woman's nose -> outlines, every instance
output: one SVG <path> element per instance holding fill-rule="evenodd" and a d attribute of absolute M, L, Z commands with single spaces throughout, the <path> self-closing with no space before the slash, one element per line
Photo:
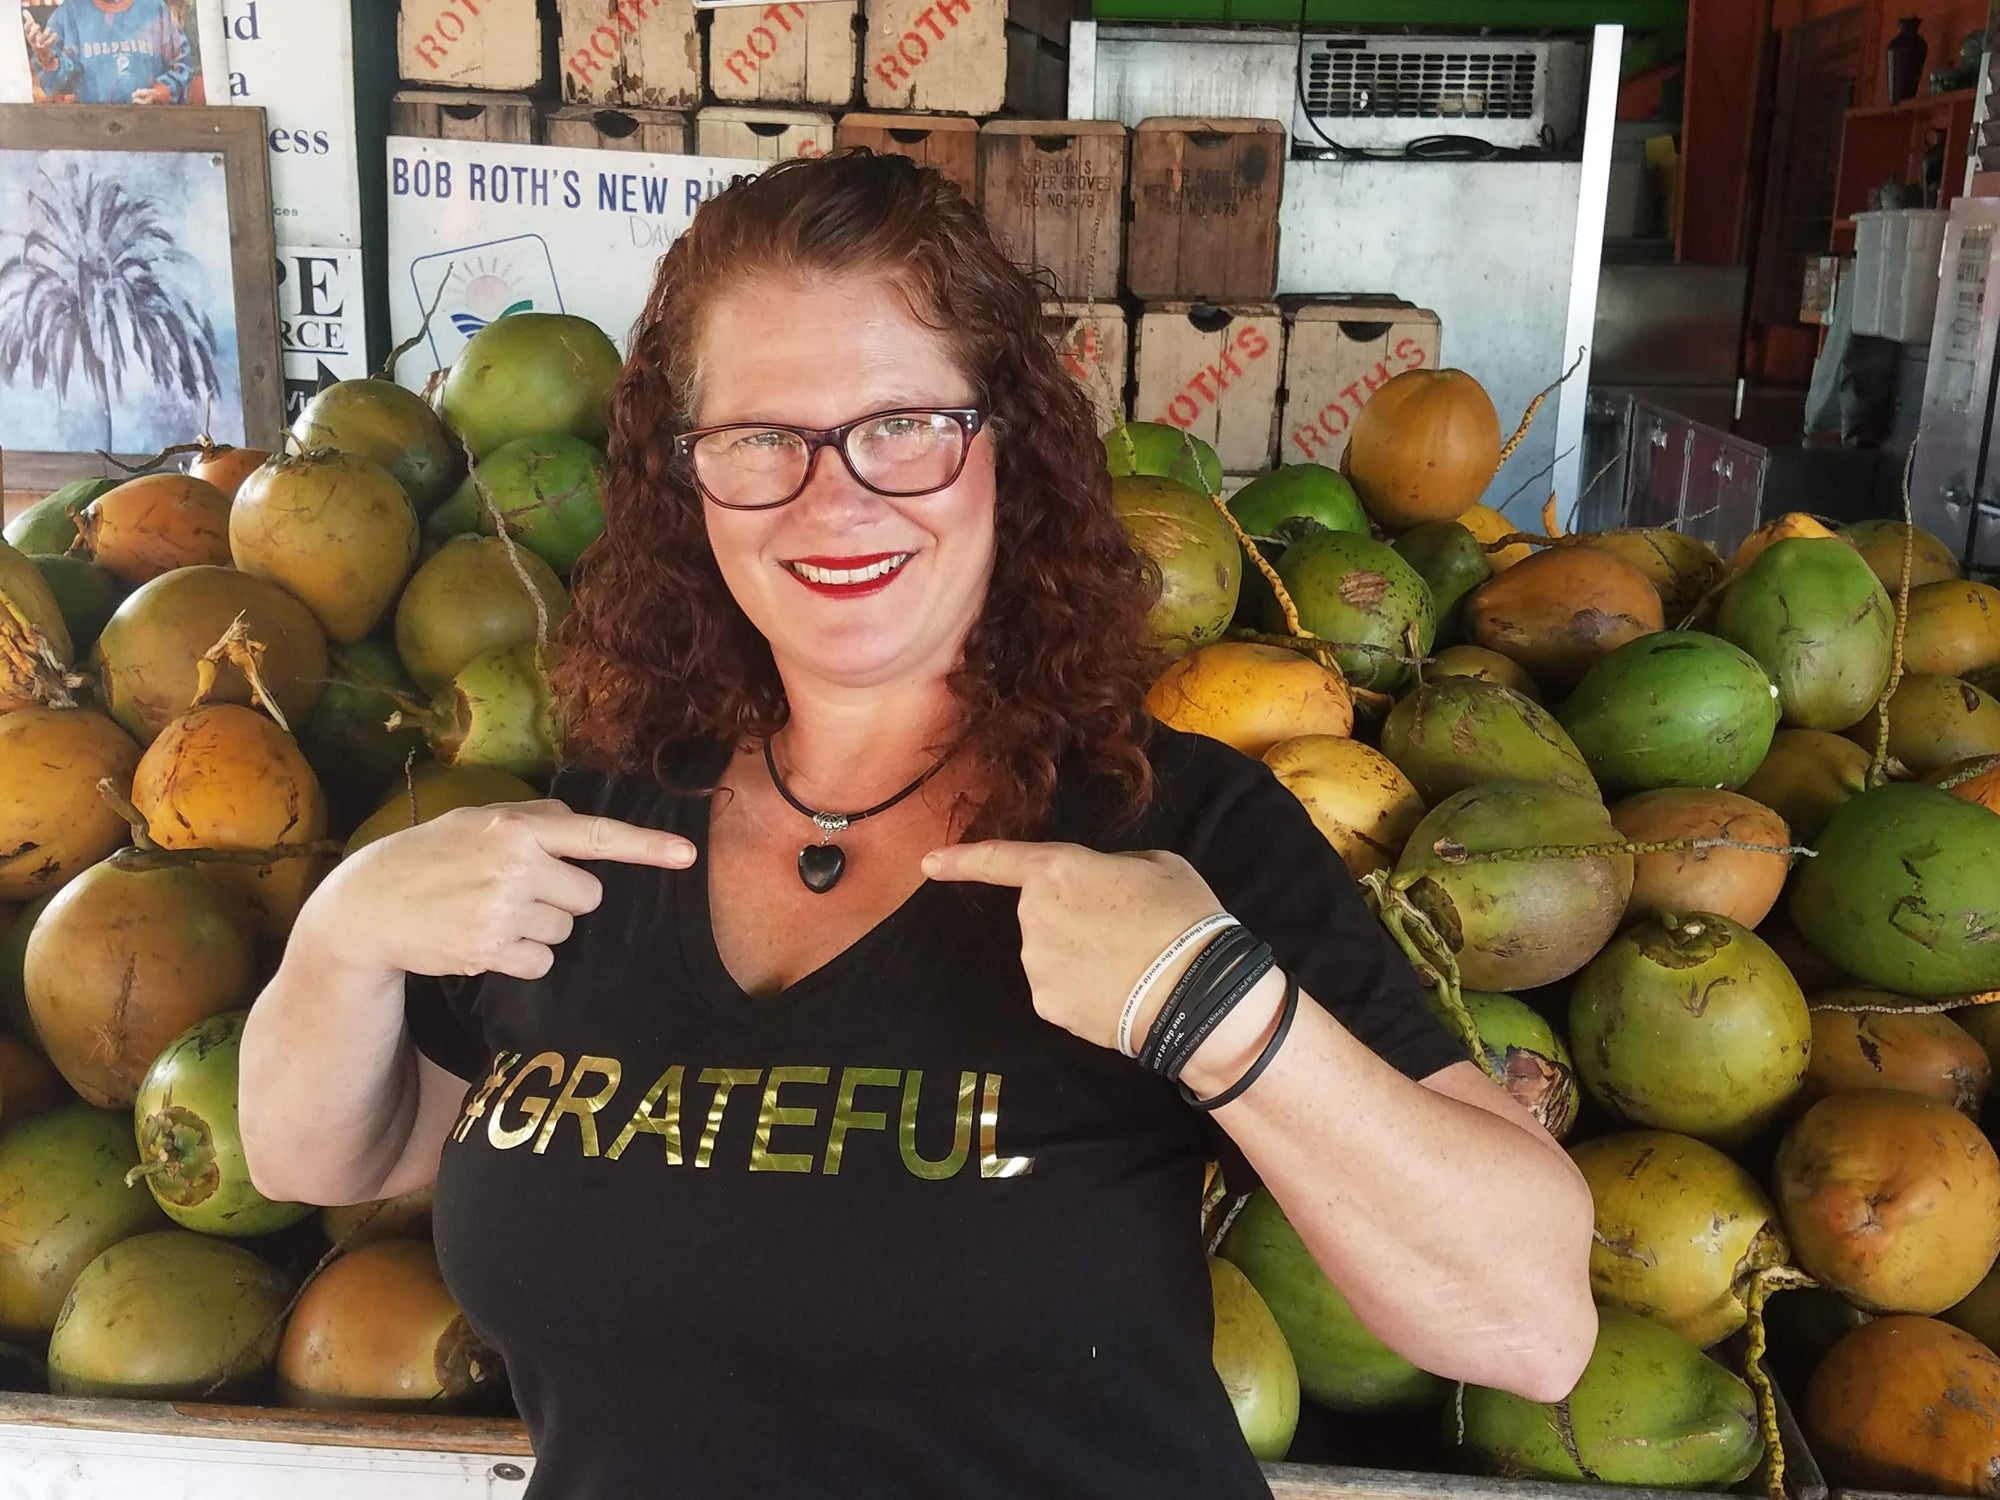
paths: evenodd
<path fill-rule="evenodd" d="M 879 503 L 880 498 L 857 480 L 847 465 L 841 453 L 829 444 L 818 449 L 810 458 L 806 482 L 793 504 L 810 510 L 823 519 L 836 519 L 842 516 L 863 514 Z"/>

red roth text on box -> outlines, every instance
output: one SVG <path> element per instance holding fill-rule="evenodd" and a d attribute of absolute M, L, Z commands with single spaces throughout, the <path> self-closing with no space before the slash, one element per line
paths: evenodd
<path fill-rule="evenodd" d="M 622 48 L 622 37 L 636 35 L 641 21 L 658 8 L 661 0 L 617 0 L 605 23 L 598 25 L 572 52 L 567 62 L 567 72 L 581 80 L 588 80 L 593 74 L 610 68 L 618 61 Z"/>
<path fill-rule="evenodd" d="M 1209 362 L 1186 381 L 1181 390 L 1167 403 L 1166 412 L 1154 419 L 1185 429 L 1193 425 L 1205 409 L 1218 405 L 1232 380 L 1245 375 L 1245 365 L 1264 358 L 1271 350 L 1270 339 L 1256 326 L 1245 326 L 1234 337 L 1216 361 Z"/>
<path fill-rule="evenodd" d="M 762 14 L 763 23 L 750 29 L 746 38 L 746 47 L 733 49 L 723 63 L 738 83 L 747 85 L 762 63 L 776 56 L 785 38 L 793 33 L 793 18 L 803 19 L 804 13 L 800 4 L 788 0 L 784 3 L 771 5 Z"/>
<path fill-rule="evenodd" d="M 930 41 L 944 41 L 959 24 L 961 19 L 970 15 L 970 0 L 937 0 L 915 16 L 915 26 L 904 34 L 892 50 L 883 52 L 874 65 L 875 74 L 889 87 L 898 87 L 910 81 L 911 74 L 930 58 Z"/>
<path fill-rule="evenodd" d="M 1288 438 L 1302 459 L 1310 460 L 1347 434 L 1353 422 L 1372 395 L 1396 375 L 1426 365 L 1427 353 L 1421 342 L 1413 338 L 1404 338 L 1382 359 L 1289 433 Z"/>

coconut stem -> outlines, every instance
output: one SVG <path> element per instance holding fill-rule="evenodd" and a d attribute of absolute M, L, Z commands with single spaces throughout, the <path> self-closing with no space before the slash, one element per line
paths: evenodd
<path fill-rule="evenodd" d="M 1550 1405 L 1554 1426 L 1559 1440 L 1566 1454 L 1584 1478 L 1595 1483 L 1603 1483 L 1602 1478 L 1584 1463 L 1577 1443 L 1569 1398 L 1565 1398 Z"/>
<path fill-rule="evenodd" d="M 1784 1500 L 1785 1459 L 1776 1411 L 1775 1395 L 1763 1363 L 1767 1345 L 1764 1311 L 1767 1298 L 1773 1291 L 1816 1287 L 1818 1283 L 1796 1268 L 1780 1265 L 1761 1268 L 1751 1273 L 1736 1291 L 1746 1310 L 1747 1345 L 1745 1359 L 1745 1376 L 1755 1395 L 1759 1423 L 1765 1446 L 1769 1494 L 1772 1500 Z"/>
<path fill-rule="evenodd" d="M 1795 857 L 1816 857 L 1817 851 L 1803 846 L 1779 846 L 1715 837 L 1634 842 L 1621 840 L 1575 845 L 1545 845 L 1471 852 L 1452 839 L 1440 839 L 1431 849 L 1447 865 L 1513 862 L 1544 858 L 1594 858 L 1621 854 L 1638 855 L 1691 852 L 1717 848 L 1725 848 Z"/>
<path fill-rule="evenodd" d="M 543 670 L 543 658 L 549 644 L 549 621 L 547 603 L 534 585 L 520 557 L 519 549 L 494 499 L 480 476 L 475 463 L 470 476 L 483 508 L 491 518 L 497 535 L 504 547 L 511 567 L 531 602 L 536 617 L 536 663 L 538 670 Z"/>
<path fill-rule="evenodd" d="M 394 382 L 396 366 L 402 356 L 427 337 L 431 321 L 441 301 L 455 262 L 448 262 L 440 278 L 436 292 L 429 307 L 424 310 L 423 317 L 418 330 L 408 338 L 392 348 L 379 372 L 379 378 Z"/>
<path fill-rule="evenodd" d="M 1580 347 L 1576 358 L 1565 372 L 1556 380 L 1537 393 L 1528 404 L 1514 433 L 1502 447 L 1496 471 L 1510 459 L 1528 434 L 1535 416 L 1546 399 L 1577 371 L 1585 356 L 1585 350 Z"/>
<path fill-rule="evenodd" d="M 261 665 L 266 647 L 249 634 L 245 613 L 239 612 L 224 633 L 196 663 L 197 687 L 190 707 L 199 707 L 207 702 L 219 679 L 221 666 L 226 663 L 237 667 L 248 681 L 254 702 L 261 706 L 288 735 L 292 733 L 286 717 L 263 679 Z"/>
<path fill-rule="evenodd" d="M 127 1188 L 134 1188 L 142 1181 L 169 1174 L 176 1170 L 173 1164 L 163 1160 L 142 1163 L 134 1167 L 125 1175 L 124 1182 Z"/>
<path fill-rule="evenodd" d="M 422 822 L 414 778 L 414 766 L 416 758 L 416 751 L 414 747 L 407 751 L 403 769 L 406 793 L 411 828 Z"/>
<path fill-rule="evenodd" d="M 1436 993 L 1439 1008 L 1472 1059 L 1485 1074 L 1499 1082 L 1499 1072 L 1488 1057 L 1474 1021 L 1464 1002 L 1456 956 L 1425 914 L 1390 879 L 1388 871 L 1372 871 L 1360 880 L 1372 909 L 1425 984 Z"/>
<path fill-rule="evenodd" d="M 206 454 L 217 450 L 217 446 L 204 437 L 200 440 L 168 446 L 159 452 L 134 464 L 125 463 L 105 450 L 94 450 L 96 456 L 128 475 L 138 475 L 152 472 L 172 458 L 191 453 Z"/>
<path fill-rule="evenodd" d="M 1958 1010 L 2000 1003 L 2000 989 L 1927 1000 L 1908 999 L 1898 1003 L 1882 1003 L 1815 1000 L 1809 1003 L 1808 1011 L 1848 1014 L 1945 1014 Z"/>
<path fill-rule="evenodd" d="M 1901 484 L 1904 532 L 1892 645 L 1891 672 L 1876 706 L 1877 738 L 1875 753 L 1867 777 L 1867 785 L 1871 788 L 1882 785 L 1888 778 L 1889 742 L 1889 704 L 1900 684 L 1904 667 L 1904 656 L 1913 565 L 1914 537 L 1913 515 L 1910 489 L 1914 458 L 1922 433 L 1920 429 L 1913 437 L 1906 455 Z"/>
<path fill-rule="evenodd" d="M 0 664 L 4 664 L 9 676 L 25 680 L 29 697 L 51 708 L 72 709 L 77 706 L 71 690 L 84 685 L 87 679 L 69 670 L 48 639 L 9 598 L 0 595 Z"/>
<path fill-rule="evenodd" d="M 1182 452 L 1188 457 L 1208 499 L 1238 542 L 1240 547 L 1271 588 L 1278 602 L 1287 633 L 1293 637 L 1312 638 L 1301 624 L 1295 604 L 1273 565 L 1238 522 L 1217 489 L 1210 483 L 1193 446 L 1193 433 L 1183 428 Z M 1136 468 L 1136 452 L 1128 430 L 1121 428 L 1130 456 L 1127 461 Z"/>

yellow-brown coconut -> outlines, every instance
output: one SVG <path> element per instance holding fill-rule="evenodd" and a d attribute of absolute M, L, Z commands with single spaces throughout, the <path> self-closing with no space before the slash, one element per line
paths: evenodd
<path fill-rule="evenodd" d="M 1958 1303 L 1978 1285 L 2000 1253 L 2000 1159 L 1974 1123 L 1949 1104 L 1906 1092 L 1878 1089 L 1835 1093 L 1812 1106 L 1780 1143 L 1774 1168 L 1777 1200 L 1801 1269 L 1848 1300 L 1871 1311 L 1933 1314 Z"/>
<path fill-rule="evenodd" d="M 1634 855 L 1634 883 L 1627 912 L 1653 910 L 1677 914 L 1708 912 L 1726 916 L 1755 929 L 1771 911 L 1783 889 L 1791 861 L 1785 854 L 1718 847 Z M 1723 839 L 1782 850 L 1792 842 L 1786 823 L 1771 809 L 1741 794 L 1712 788 L 1664 788 L 1631 796 L 1609 807 L 1612 823 L 1623 837 L 1634 843 Z"/>
<path fill-rule="evenodd" d="M 1540 688 L 1528 671 L 1517 662 L 1497 652 L 1479 646 L 1460 645 L 1447 648 L 1425 669 L 1426 680 L 1452 676 L 1473 677 L 1511 690 L 1536 703 L 1542 702 Z"/>
<path fill-rule="evenodd" d="M 1925 776 L 1925 781 L 1950 791 L 1953 795 L 2000 814 L 2000 755 L 1980 755 L 1959 760 Z"/>
<path fill-rule="evenodd" d="M 1741 544 L 1728 565 L 1732 574 L 1743 572 L 1768 547 L 1779 541 L 1800 538 L 1829 538 L 1838 535 L 1810 515 L 1792 511 L 1757 529 Z"/>
<path fill-rule="evenodd" d="M 1522 530 L 1500 512 L 1483 504 L 1474 504 L 1455 519 L 1483 545 L 1495 543 Z M 1531 556 L 1535 549 L 1526 542 L 1518 542 L 1485 553 L 1493 573 L 1502 572 Z"/>
<path fill-rule="evenodd" d="M 189 463 L 187 471 L 190 475 L 213 485 L 233 500 L 244 480 L 274 456 L 267 451 L 244 447 L 217 446 L 206 450 Z"/>
<path fill-rule="evenodd" d="M 109 718 L 90 710 L 28 707 L 0 716 L 0 848 L 0 899 L 25 900 L 52 891 L 126 841 L 127 821 L 108 805 L 98 789 L 99 779 L 111 779 L 119 796 L 129 796 L 140 747 Z"/>
<path fill-rule="evenodd" d="M 1911 591 L 1904 649 L 1905 671 L 1958 678 L 2000 663 L 2000 588 L 1977 582 L 1952 580 L 1926 584 Z"/>
<path fill-rule="evenodd" d="M 1905 545 L 1905 526 L 1901 521 L 1874 519 L 1843 526 L 1841 534 L 1858 551 L 1893 597 L 1900 587 Z M 1914 537 L 1911 546 L 1911 588 L 1964 576 L 1956 555 L 1941 540 L 1921 528 L 1914 528 Z"/>
<path fill-rule="evenodd" d="M 190 475 L 165 472 L 132 479 L 96 498 L 78 517 L 78 534 L 96 562 L 132 588 L 180 567 L 230 564 L 228 535 L 230 499 L 219 487 Z"/>
<path fill-rule="evenodd" d="M 1808 1437 L 1830 1483 L 1852 1489 L 1964 1496 L 2000 1496 L 2000 1358 L 1969 1334 L 1931 1317 L 1890 1316 L 1864 1324 L 1843 1337 L 1817 1366 L 1806 1390 L 1802 1420 Z"/>
<path fill-rule="evenodd" d="M 1632 528 L 1585 535 L 1574 544 L 1617 557 L 1644 574 L 1660 594 L 1667 623 L 1671 627 L 1687 617 L 1721 579 L 1726 568 L 1723 560 L 1710 543 L 1669 528 Z"/>
<path fill-rule="evenodd" d="M 1795 837 L 1808 843 L 1815 839 L 1834 810 L 1866 788 L 1871 752 L 1846 737 L 1822 730 L 1779 727 L 1762 763 L 1739 789 L 1740 794 L 1773 809 L 1785 820 Z"/>
<path fill-rule="evenodd" d="M 1502 437 L 1497 411 L 1481 383 L 1462 370 L 1416 369 L 1397 374 L 1367 401 L 1354 423 L 1341 466 L 1372 518 L 1392 533 L 1424 522 L 1454 520 L 1480 500 L 1499 465 Z"/>
<path fill-rule="evenodd" d="M 326 1410 L 454 1410 L 503 1388 L 504 1373 L 499 1357 L 476 1338 L 444 1284 L 430 1245 L 416 1239 L 387 1239 L 355 1249 L 337 1259 L 309 1284 L 287 1324 L 277 1361 L 278 1391 L 283 1404 Z"/>
<path fill-rule="evenodd" d="M 1959 678 L 1915 673 L 1904 676 L 1888 703 L 1888 754 L 1918 776 L 1925 776 L 1963 759 L 2000 753 L 2000 702 Z M 1845 734 L 1871 753 L 1877 742 L 1879 714 L 1873 709 Z"/>
<path fill-rule="evenodd" d="M 1852 1005 L 1895 1006 L 1900 998 L 1880 991 L 1857 988 L 1823 992 L 1812 999 L 1812 1050 L 1800 1097 L 1808 1103 L 1838 1092 L 1862 1089 L 1894 1089 L 1938 1100 L 1977 1120 L 1991 1082 L 1991 1062 L 1981 1042 L 1948 1015 L 1917 1011 L 1844 1009 Z"/>
<path fill-rule="evenodd" d="M 1658 592 L 1639 569 L 1609 554 L 1575 546 L 1544 550 L 1491 580 L 1467 597 L 1464 624 L 1474 643 L 1517 661 L 1551 692 L 1566 693 L 1601 659 L 1628 642 L 1664 629 L 1664 611 Z"/>
<path fill-rule="evenodd" d="M 1354 875 L 1393 866 L 1426 810 L 1411 781 L 1379 751 L 1342 736 L 1319 734 L 1286 740 L 1272 747 L 1262 758 L 1283 786 L 1296 797 Z"/>
<path fill-rule="evenodd" d="M 317 779 L 290 736 L 257 710 L 227 703 L 196 707 L 169 724 L 140 759 L 133 783 L 133 803 L 146 816 L 153 841 L 168 849 L 267 849 L 315 842 L 326 835 L 326 805 Z M 220 884 L 240 892 L 255 907 L 261 932 L 270 938 L 284 937 L 325 865 L 318 857 L 298 856 L 259 865 L 217 863 L 206 872 Z"/>
<path fill-rule="evenodd" d="M 307 605 L 332 640 L 350 644 L 368 635 L 393 604 L 418 555 L 419 527 L 416 511 L 390 472 L 363 457 L 328 450 L 270 462 L 250 476 L 238 493 L 228 520 L 231 553 L 237 569 L 279 582 Z"/>
<path fill-rule="evenodd" d="M 531 785 L 510 773 L 478 765 L 443 766 L 433 762 L 417 769 L 407 784 L 393 785 L 379 806 L 350 835 L 344 851 L 350 856 L 368 844 L 461 807 L 484 806 L 537 799 L 541 794 Z"/>
<path fill-rule="evenodd" d="M 56 597 L 34 562 L 5 541 L 0 541 L 0 714 L 46 701 L 48 685 L 59 683 L 72 661 L 74 645 Z"/>
<path fill-rule="evenodd" d="M 1149 691 L 1146 705 L 1155 718 L 1173 728 L 1219 740 L 1250 756 L 1261 757 L 1279 742 L 1307 735 L 1348 736 L 1353 726 L 1353 703 L 1343 677 L 1305 655 L 1282 647 L 1236 642 L 1222 642 L 1197 649 L 1169 666 Z"/>

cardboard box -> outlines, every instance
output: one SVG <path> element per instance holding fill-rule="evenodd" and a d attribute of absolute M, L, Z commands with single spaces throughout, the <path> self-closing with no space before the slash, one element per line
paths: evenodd
<path fill-rule="evenodd" d="M 406 82 L 492 90 L 524 90 L 537 88 L 543 81 L 541 25 L 534 0 L 400 0 L 398 21 L 399 73 Z"/>
<path fill-rule="evenodd" d="M 1134 419 L 1164 422 L 1192 432 L 1214 446 L 1226 472 L 1251 473 L 1271 467 L 1276 449 L 1279 387 L 1284 360 L 1284 330 L 1279 306 L 1268 301 L 1220 305 L 1174 301 L 1146 305 L 1140 316 L 1136 342 Z"/>
<path fill-rule="evenodd" d="M 979 123 L 964 117 L 909 114 L 881 114 L 857 112 L 842 116 L 835 129 L 836 147 L 864 146 L 881 153 L 902 154 L 936 169 L 957 182 L 969 200 L 977 201 L 979 190 Z"/>
<path fill-rule="evenodd" d="M 863 0 L 866 29 L 862 47 L 864 101 L 869 109 L 988 115 L 998 112 L 1005 103 L 1008 73 L 1005 28 L 1008 0 Z"/>
<path fill-rule="evenodd" d="M 1285 300 L 1289 324 L 1284 361 L 1284 391 L 1279 462 L 1337 466 L 1346 448 L 1352 424 L 1369 398 L 1394 376 L 1410 369 L 1439 366 L 1442 327 L 1436 314 L 1390 296 Z"/>
<path fill-rule="evenodd" d="M 980 134 L 982 209 L 998 240 L 1017 263 L 1048 270 L 1064 299 L 1099 302 L 1117 297 L 1124 250 L 1124 213 L 1128 164 L 1128 132 L 1115 121 L 996 120 L 985 123 Z"/>
<path fill-rule="evenodd" d="M 1100 433 L 1114 427 L 1124 418 L 1130 363 L 1130 328 L 1125 310 L 1117 303 L 1049 302 L 1043 304 L 1043 327 L 1057 347 L 1066 369 L 1089 393 Z"/>
<path fill-rule="evenodd" d="M 712 9 L 708 51 L 708 84 L 715 97 L 723 101 L 845 106 L 854 101 L 859 7 L 855 0 L 816 0 L 803 4 L 785 0 L 778 4 L 722 6 Z"/>
<path fill-rule="evenodd" d="M 640 108 L 631 109 L 571 105 L 543 107 L 542 140 L 545 145 L 689 155 L 689 128 L 686 114 L 674 111 Z"/>
<path fill-rule="evenodd" d="M 817 111 L 762 109 L 733 106 L 713 106 L 697 112 L 694 118 L 695 155 L 726 157 L 774 162 L 797 156 L 819 156 L 833 148 L 834 122 L 832 115 Z"/>
<path fill-rule="evenodd" d="M 391 97 L 389 134 L 427 139 L 504 142 L 523 145 L 537 143 L 537 124 L 533 100 L 516 94 L 402 90 Z"/>
<path fill-rule="evenodd" d="M 693 0 L 559 0 L 562 97 L 571 102 L 684 108 L 701 102 L 701 50 Z"/>
<path fill-rule="evenodd" d="M 1195 299 L 1213 302 L 1267 301 L 1276 289 L 1279 209 L 1287 144 L 1285 127 L 1276 120 L 1155 117 L 1142 121 L 1133 132 L 1131 176 L 1132 219 L 1127 239 L 1127 286 L 1140 299 Z"/>

